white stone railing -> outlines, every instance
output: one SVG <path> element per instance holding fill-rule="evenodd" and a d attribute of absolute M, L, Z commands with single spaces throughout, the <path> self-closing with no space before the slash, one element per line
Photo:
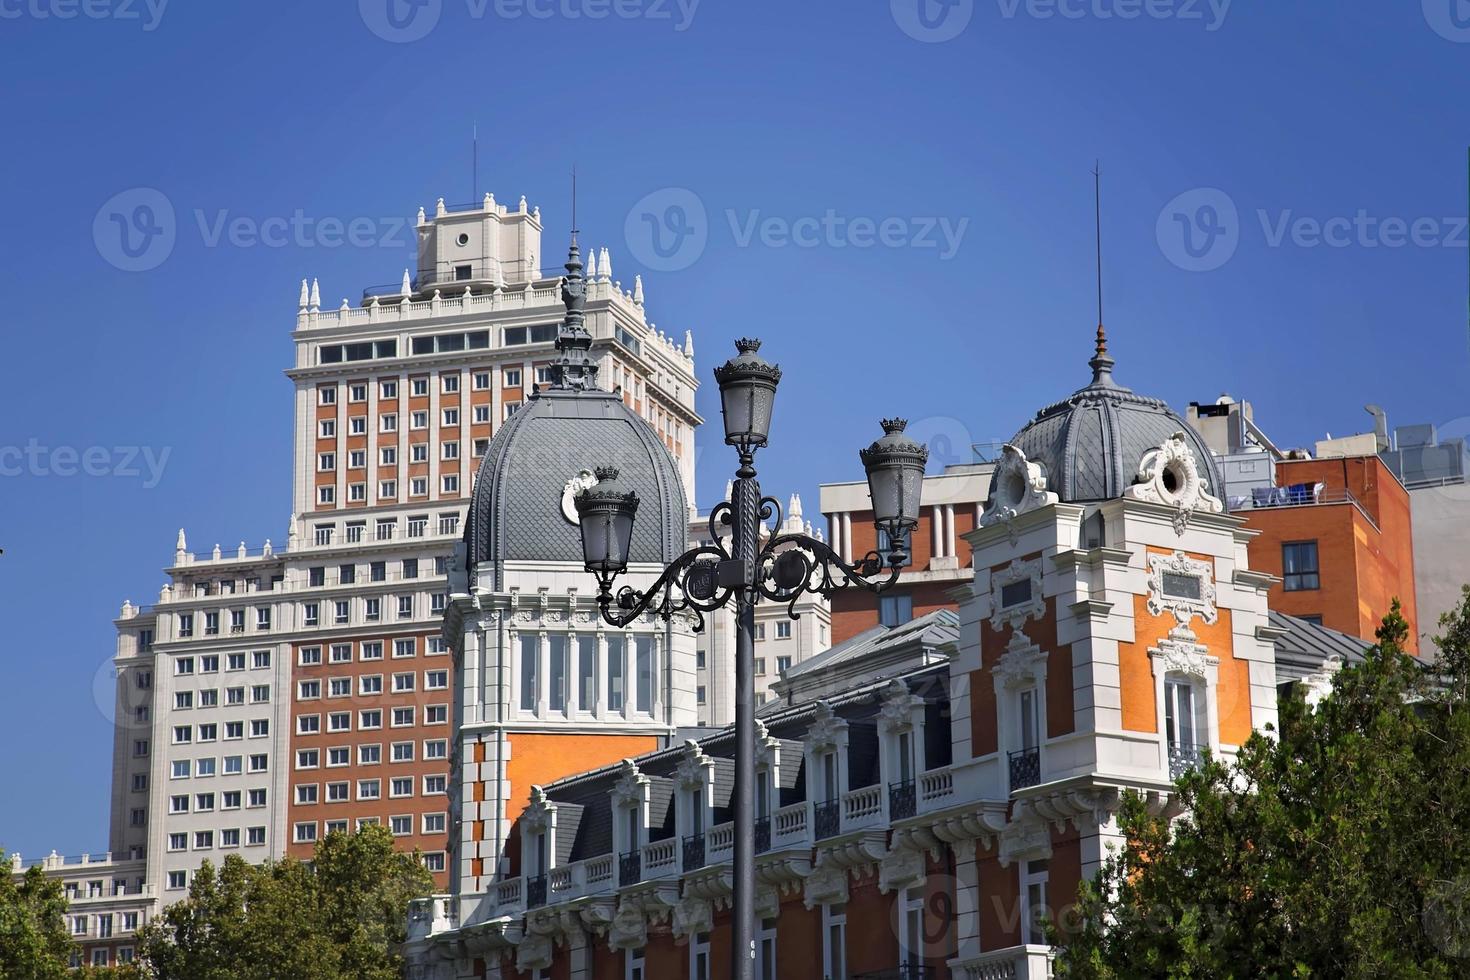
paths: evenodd
<path fill-rule="evenodd" d="M 1054 951 L 1052 947 L 1040 945 L 1024 945 L 979 954 L 973 957 L 949 961 L 950 976 L 959 980 L 1051 980 L 1054 974 L 1053 967 Z"/>
<path fill-rule="evenodd" d="M 711 864 L 721 860 L 732 860 L 735 837 L 733 822 L 727 822 L 712 827 L 706 837 L 706 863 Z"/>
<path fill-rule="evenodd" d="M 880 784 L 849 791 L 842 796 L 842 833 L 880 824 L 883 819 L 883 788 Z"/>
<path fill-rule="evenodd" d="M 616 887 L 616 863 L 614 854 L 607 854 L 582 861 L 584 884 L 587 893 L 593 893 L 612 889 Z"/>
<path fill-rule="evenodd" d="M 495 915 L 503 915 L 522 910 L 524 906 L 524 898 L 523 879 L 518 877 L 500 882 L 494 886 L 495 902 Z"/>
<path fill-rule="evenodd" d="M 773 814 L 771 847 L 785 847 L 800 846 L 809 843 L 808 822 L 809 808 L 807 802 L 799 802 L 779 809 Z"/>
<path fill-rule="evenodd" d="M 946 807 L 952 805 L 955 797 L 954 786 L 954 775 L 952 769 L 947 768 L 921 773 L 918 778 L 918 795 L 917 808 L 921 813 Z"/>
<path fill-rule="evenodd" d="M 552 868 L 548 873 L 547 888 L 547 903 L 565 900 L 575 897 L 582 891 L 582 866 L 580 862 L 570 865 Z"/>
<path fill-rule="evenodd" d="M 679 875 L 680 863 L 679 838 L 674 837 L 645 844 L 642 849 L 642 878 L 647 879 L 660 878 Z"/>

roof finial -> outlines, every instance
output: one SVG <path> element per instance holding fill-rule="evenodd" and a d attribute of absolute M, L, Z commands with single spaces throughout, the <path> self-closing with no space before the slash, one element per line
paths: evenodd
<path fill-rule="evenodd" d="M 552 381 L 548 388 L 555 390 L 586 390 L 596 388 L 597 364 L 588 356 L 593 339 L 584 326 L 586 293 L 586 281 L 583 276 L 583 265 L 574 230 L 566 264 L 567 275 L 562 279 L 561 293 L 565 309 L 565 319 L 559 327 L 555 345 L 561 356 L 552 367 Z"/>

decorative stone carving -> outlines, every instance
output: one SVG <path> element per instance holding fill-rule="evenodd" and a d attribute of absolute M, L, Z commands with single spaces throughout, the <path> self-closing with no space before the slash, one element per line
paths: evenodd
<path fill-rule="evenodd" d="M 613 949 L 636 949 L 645 946 L 647 942 L 647 923 L 642 909 L 635 904 L 623 902 L 619 906 L 609 925 L 608 934 L 609 947 Z"/>
<path fill-rule="evenodd" d="M 1176 534 L 1182 535 L 1193 513 L 1221 513 L 1225 509 L 1222 501 L 1210 494 L 1207 482 L 1200 472 L 1199 464 L 1183 433 L 1178 431 L 1161 445 L 1147 452 L 1141 460 L 1135 484 L 1123 491 L 1126 498 L 1160 504 L 1175 508 L 1173 523 Z"/>
<path fill-rule="evenodd" d="M 713 905 L 708 899 L 684 896 L 674 908 L 672 914 L 672 926 L 675 936 L 682 937 L 713 930 Z"/>
<path fill-rule="evenodd" d="M 992 675 L 1000 689 L 1009 691 L 1020 690 L 1045 683 L 1048 653 L 1020 633 L 1015 633 L 1006 651 L 997 661 L 992 671 Z"/>
<path fill-rule="evenodd" d="M 1014 445 L 1005 444 L 992 478 L 988 503 L 979 521 L 982 527 L 1010 521 L 1020 514 L 1057 503 L 1058 495 L 1048 490 L 1046 477 L 1038 463 L 1030 462 L 1022 451 Z"/>
<path fill-rule="evenodd" d="M 532 933 L 524 937 L 517 948 L 516 964 L 518 971 L 527 972 L 548 968 L 551 964 L 553 952 L 553 942 L 550 936 Z"/>
<path fill-rule="evenodd" d="M 615 807 L 641 804 L 645 788 L 649 783 L 649 779 L 641 773 L 636 763 L 631 759 L 623 759 L 619 767 L 620 773 L 610 792 L 611 800 Z"/>
<path fill-rule="evenodd" d="M 713 765 L 713 760 L 705 754 L 695 740 L 686 739 L 675 772 L 680 788 L 698 788 L 704 786 L 707 781 L 707 776 Z"/>
<path fill-rule="evenodd" d="M 1179 626 L 1187 628 L 1194 617 L 1198 616 L 1207 624 L 1214 624 L 1218 618 L 1213 568 L 1209 563 L 1193 559 L 1178 550 L 1169 555 L 1149 555 L 1149 596 L 1146 607 L 1151 614 L 1162 615 L 1166 610 L 1173 614 Z"/>
<path fill-rule="evenodd" d="M 1045 613 L 1045 603 L 1042 594 L 1042 576 L 1040 560 L 1014 561 L 991 574 L 991 612 L 990 621 L 992 628 L 998 631 L 1007 625 L 1019 630 L 1028 619 L 1041 619 Z M 1007 607 L 1003 606 L 1003 594 L 1005 587 L 1023 581 L 1030 581 L 1030 595 L 1028 599 Z"/>
<path fill-rule="evenodd" d="M 1050 858 L 1052 851 L 1049 824 L 1027 810 L 1022 810 L 1014 821 L 1000 835 L 999 861 L 1004 868 L 1017 861 Z"/>
<path fill-rule="evenodd" d="M 846 743 L 847 721 L 838 716 L 826 700 L 817 701 L 814 719 L 807 732 L 807 745 L 812 752 L 820 752 L 836 750 L 840 745 Z"/>
<path fill-rule="evenodd" d="M 1149 652 L 1158 655 L 1161 669 L 1166 673 L 1174 673 L 1206 680 L 1208 667 L 1218 664 L 1218 660 L 1210 656 L 1206 646 L 1197 642 L 1195 634 L 1183 627 L 1176 627 L 1167 637 L 1158 641 L 1157 646 Z"/>
<path fill-rule="evenodd" d="M 578 494 L 594 485 L 599 481 L 592 471 L 584 468 L 567 480 L 561 499 L 561 511 L 565 520 L 574 525 L 580 525 L 580 519 L 575 507 L 575 499 Z"/>
<path fill-rule="evenodd" d="M 926 877 L 923 851 L 902 847 L 891 850 L 879 864 L 879 889 L 882 894 L 888 894 L 894 891 L 902 890 L 922 884 Z"/>
<path fill-rule="evenodd" d="M 548 798 L 543 788 L 538 785 L 532 785 L 530 795 L 530 801 L 523 811 L 520 819 L 523 833 L 530 834 L 544 832 L 549 826 L 555 806 Z"/>
<path fill-rule="evenodd" d="M 770 768 L 777 762 L 779 751 L 779 740 L 769 735 L 767 727 L 761 719 L 756 719 L 756 746 L 755 763 L 757 771 Z"/>
<path fill-rule="evenodd" d="M 803 901 L 806 908 L 810 909 L 822 904 L 840 904 L 848 901 L 848 883 L 846 870 L 835 866 L 823 858 L 807 877 L 804 884 Z"/>
<path fill-rule="evenodd" d="M 878 724 L 880 731 L 896 733 L 913 729 L 913 712 L 923 706 L 923 699 L 913 694 L 904 682 L 895 678 L 884 689 L 878 717 Z"/>

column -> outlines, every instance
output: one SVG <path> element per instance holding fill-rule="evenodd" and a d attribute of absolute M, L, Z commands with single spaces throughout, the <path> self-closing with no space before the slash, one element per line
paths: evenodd
<path fill-rule="evenodd" d="M 978 956 L 981 951 L 979 914 L 981 894 L 977 865 L 975 859 L 976 846 L 974 840 L 961 840 L 950 845 L 955 857 L 955 906 L 954 913 L 956 948 L 956 959 L 965 959 Z"/>

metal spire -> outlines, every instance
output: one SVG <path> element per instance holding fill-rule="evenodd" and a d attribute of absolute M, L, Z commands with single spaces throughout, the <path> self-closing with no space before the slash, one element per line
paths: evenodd
<path fill-rule="evenodd" d="M 1096 160 L 1093 173 L 1094 179 L 1097 307 L 1098 319 L 1095 341 L 1095 353 L 1089 364 L 1093 371 L 1093 384 L 1112 384 L 1111 370 L 1115 362 L 1108 353 L 1107 342 L 1103 320 L 1100 202 L 1100 166 Z"/>
<path fill-rule="evenodd" d="M 580 391 L 595 389 L 598 366 L 589 356 L 592 339 L 584 324 L 585 317 L 586 285 L 577 237 L 578 232 L 575 213 L 576 203 L 576 170 L 572 168 L 572 227 L 568 257 L 565 267 L 567 274 L 562 280 L 561 293 L 565 309 L 565 318 L 559 327 L 555 345 L 561 356 L 551 369 L 551 390 Z"/>

